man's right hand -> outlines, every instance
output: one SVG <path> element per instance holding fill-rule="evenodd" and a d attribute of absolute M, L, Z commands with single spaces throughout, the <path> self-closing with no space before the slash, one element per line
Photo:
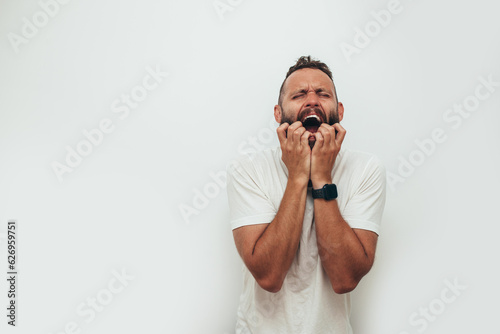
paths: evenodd
<path fill-rule="evenodd" d="M 310 176 L 311 152 L 308 139 L 311 134 L 302 126 L 301 122 L 296 122 L 291 125 L 285 123 L 278 127 L 277 132 L 282 151 L 282 159 L 288 170 L 288 179 L 278 211 L 272 221 L 264 221 L 260 224 L 255 224 L 238 227 L 233 232 L 236 247 L 245 264 L 261 288 L 267 291 L 275 293 L 279 291 L 295 258 L 302 233 L 307 193 L 307 184 Z"/>
<path fill-rule="evenodd" d="M 301 121 L 296 121 L 291 125 L 284 123 L 277 128 L 278 140 L 279 138 L 282 154 L 282 159 L 288 170 L 288 178 L 294 180 L 307 183 L 310 177 L 311 163 L 311 149 L 309 145 L 309 138 L 312 134 L 303 127 Z"/>

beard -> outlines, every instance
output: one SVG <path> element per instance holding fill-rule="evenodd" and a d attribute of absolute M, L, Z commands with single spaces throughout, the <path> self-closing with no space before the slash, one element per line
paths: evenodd
<path fill-rule="evenodd" d="M 325 114 L 320 108 L 305 108 L 299 113 L 295 119 L 292 119 L 282 107 L 282 119 L 280 124 L 287 123 L 290 125 L 298 120 L 302 120 L 304 116 L 312 112 L 318 114 L 323 120 L 327 120 L 325 123 L 332 125 L 339 122 L 339 118 L 337 110 L 333 109 L 331 110 L 327 118 Z"/>
<path fill-rule="evenodd" d="M 323 121 L 323 123 L 327 123 L 331 126 L 336 123 L 340 122 L 337 110 L 333 109 L 331 110 L 327 118 L 325 114 L 320 108 L 305 108 L 299 113 L 295 119 L 290 118 L 282 107 L 282 117 L 281 124 L 286 123 L 291 124 L 298 120 L 303 120 L 305 116 L 311 113 L 317 114 Z M 313 125 L 304 125 L 306 129 L 313 134 L 309 137 L 309 146 L 313 149 L 316 139 L 314 133 L 316 133 L 318 129 L 321 124 L 319 122 Z M 336 135 L 338 130 L 335 130 Z"/>

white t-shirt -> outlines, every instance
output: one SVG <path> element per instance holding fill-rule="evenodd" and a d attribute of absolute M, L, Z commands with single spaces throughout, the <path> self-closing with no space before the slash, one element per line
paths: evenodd
<path fill-rule="evenodd" d="M 237 313 L 236 333 L 289 334 L 327 333 L 344 334 L 352 333 L 350 322 L 350 294 L 335 294 L 328 277 L 321 264 L 318 253 L 313 211 L 314 209 L 311 188 L 308 188 L 302 233 L 297 253 L 279 292 L 271 293 L 261 288 L 243 263 L 242 269 L 244 277 L 243 288 Z M 285 164 L 281 159 L 281 149 L 279 147 L 243 156 L 228 167 L 227 180 L 227 188 L 230 211 L 230 222 L 232 229 L 247 225 L 269 223 L 274 219 L 279 207 L 287 184 L 288 172 Z M 343 218 L 353 228 L 369 230 L 379 234 L 380 224 L 385 202 L 385 169 L 376 157 L 370 154 L 352 151 L 342 148 L 337 157 L 332 171 L 333 183 L 337 185 L 338 195 L 337 202 Z"/>

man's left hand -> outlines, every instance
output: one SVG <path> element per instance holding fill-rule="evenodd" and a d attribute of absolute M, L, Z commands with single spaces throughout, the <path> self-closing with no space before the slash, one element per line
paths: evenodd
<path fill-rule="evenodd" d="M 326 123 L 322 123 L 315 135 L 315 143 L 311 153 L 311 178 L 313 189 L 318 189 L 324 186 L 323 185 L 332 183 L 332 170 L 337 156 L 340 150 L 343 141 L 347 131 L 338 123 L 336 123 L 331 126 Z M 336 135 L 336 129 L 338 133 Z"/>

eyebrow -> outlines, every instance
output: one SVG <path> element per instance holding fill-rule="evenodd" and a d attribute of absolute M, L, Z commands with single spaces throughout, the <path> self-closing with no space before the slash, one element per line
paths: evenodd
<path fill-rule="evenodd" d="M 298 90 L 291 92 L 291 95 L 294 95 L 298 93 L 307 93 L 308 89 L 304 88 L 300 89 L 296 89 Z M 322 88 L 318 88 L 314 90 L 317 93 L 326 92 L 330 94 L 333 92 L 330 92 L 326 89 Z"/>

